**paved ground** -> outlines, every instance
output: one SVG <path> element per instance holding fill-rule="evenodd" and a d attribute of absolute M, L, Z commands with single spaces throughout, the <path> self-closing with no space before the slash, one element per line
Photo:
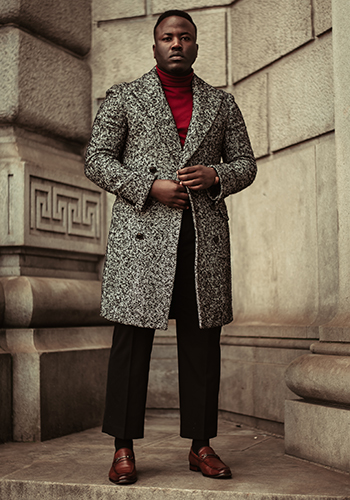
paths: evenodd
<path fill-rule="evenodd" d="M 62 500 L 97 500 L 114 499 L 131 500 L 136 499 L 149 500 L 245 499 L 254 500 L 287 500 L 350 499 L 350 475 L 337 472 L 284 455 L 283 440 L 243 426 L 221 420 L 218 437 L 211 443 L 222 459 L 230 465 L 234 475 L 231 480 L 214 480 L 203 477 L 200 473 L 189 471 L 187 459 L 190 441 L 178 438 L 179 423 L 177 417 L 161 416 L 149 416 L 146 420 L 145 439 L 135 442 L 135 451 L 139 480 L 135 485 L 116 486 L 109 482 L 107 475 L 113 456 L 113 438 L 102 434 L 98 428 L 42 443 L 8 443 L 0 446 L 0 500 L 24 499 L 29 500 L 43 499 Z"/>

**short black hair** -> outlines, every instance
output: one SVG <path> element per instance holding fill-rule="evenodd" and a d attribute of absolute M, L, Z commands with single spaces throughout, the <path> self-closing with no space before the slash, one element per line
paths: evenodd
<path fill-rule="evenodd" d="M 197 38 L 197 28 L 192 18 L 187 12 L 181 10 L 177 10 L 175 9 L 173 10 L 169 10 L 160 15 L 154 27 L 154 37 L 155 39 L 156 29 L 161 22 L 168 17 L 175 16 L 184 18 L 188 20 L 193 25 L 195 29 L 195 34 Z"/>

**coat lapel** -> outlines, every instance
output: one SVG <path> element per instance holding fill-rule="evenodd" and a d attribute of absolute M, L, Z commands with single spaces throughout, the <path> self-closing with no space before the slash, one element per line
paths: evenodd
<path fill-rule="evenodd" d="M 216 89 L 207 84 L 195 75 L 194 75 L 192 84 L 193 92 L 193 107 L 192 116 L 186 139 L 180 161 L 180 168 L 184 166 L 191 157 L 200 146 L 215 119 L 220 107 L 223 98 Z"/>
<path fill-rule="evenodd" d="M 174 119 L 170 108 L 167 101 L 155 68 L 153 68 L 150 72 L 144 75 L 133 88 L 133 92 L 137 99 L 137 101 L 148 118 L 150 123 L 150 130 L 151 138 L 154 133 L 154 129 L 157 130 L 162 140 L 166 145 L 170 155 L 174 158 L 176 166 L 178 165 L 182 149 L 180 140 Z"/>
<path fill-rule="evenodd" d="M 132 91 L 137 100 L 137 105 L 142 108 L 142 113 L 146 115 L 149 121 L 150 127 L 150 138 L 154 133 L 154 129 L 157 130 L 161 139 L 166 145 L 170 155 L 174 160 L 177 169 L 184 166 L 200 146 L 215 119 L 221 105 L 223 97 L 218 94 L 217 90 L 206 83 L 194 74 L 192 85 L 193 91 L 193 107 L 192 116 L 183 150 L 174 119 L 163 90 L 155 68 L 154 67 L 151 71 L 135 82 Z"/>

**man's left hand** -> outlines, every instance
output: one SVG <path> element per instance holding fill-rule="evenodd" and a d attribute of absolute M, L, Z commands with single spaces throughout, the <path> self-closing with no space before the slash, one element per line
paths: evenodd
<path fill-rule="evenodd" d="M 187 187 L 192 190 L 202 190 L 210 188 L 213 185 L 218 183 L 219 179 L 216 172 L 214 168 L 211 167 L 209 168 L 203 165 L 194 165 L 196 166 L 186 167 L 178 171 L 177 174 L 179 180 L 181 184 Z"/>

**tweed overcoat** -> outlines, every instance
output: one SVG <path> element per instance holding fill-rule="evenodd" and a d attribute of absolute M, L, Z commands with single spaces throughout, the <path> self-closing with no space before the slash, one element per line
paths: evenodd
<path fill-rule="evenodd" d="M 203 191 L 188 191 L 192 212 L 196 237 L 195 278 L 200 329 L 224 325 L 232 320 L 230 249 L 227 209 L 223 198 L 247 187 L 256 177 L 256 165 L 243 119 L 232 95 L 212 87 L 195 75 L 192 82 L 193 96 L 193 112 L 185 143 L 182 149 L 175 122 L 155 68 L 134 82 L 115 85 L 110 89 L 96 116 L 86 155 L 85 173 L 88 178 L 104 189 L 116 195 L 108 240 L 102 287 L 101 315 L 109 320 L 141 327 L 167 329 L 168 319 L 176 268 L 177 250 L 182 214 L 182 210 L 167 207 L 148 195 L 155 179 L 177 179 L 176 171 L 186 166 L 201 164 L 214 167 L 220 179 L 219 185 Z"/>

